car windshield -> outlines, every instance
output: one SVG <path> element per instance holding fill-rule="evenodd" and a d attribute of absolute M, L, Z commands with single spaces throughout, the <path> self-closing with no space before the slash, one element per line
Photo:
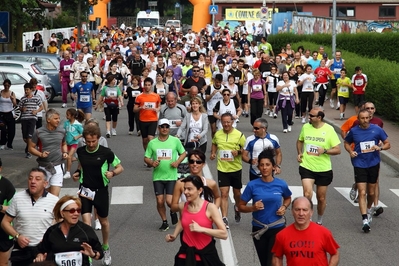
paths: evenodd
<path fill-rule="evenodd" d="M 175 27 L 180 27 L 180 23 L 179 22 L 169 21 L 167 21 L 165 26 L 168 27 L 174 26 Z"/>
<path fill-rule="evenodd" d="M 137 22 L 137 26 L 146 27 L 151 27 L 159 24 L 159 20 L 154 18 L 155 19 L 149 18 L 139 18 Z"/>

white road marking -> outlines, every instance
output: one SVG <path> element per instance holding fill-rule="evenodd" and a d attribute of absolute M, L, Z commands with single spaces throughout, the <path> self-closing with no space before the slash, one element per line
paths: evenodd
<path fill-rule="evenodd" d="M 221 247 L 222 251 L 222 255 L 223 259 L 222 260 L 226 266 L 234 266 L 238 265 L 238 262 L 233 242 L 231 235 L 231 231 L 227 229 L 228 235 L 228 236 L 227 240 L 220 240 Z M 206 178 L 213 179 L 213 177 L 207 164 L 206 163 L 203 169 L 203 173 Z"/>
<path fill-rule="evenodd" d="M 351 188 L 349 187 L 333 187 L 345 198 L 354 206 L 359 206 L 359 204 L 358 203 L 354 203 L 350 198 L 349 195 Z M 388 207 L 385 204 L 380 201 L 379 200 L 378 206 L 381 206 L 385 208 Z M 396 191 L 395 193 L 392 189 L 390 190 L 396 194 Z M 399 189 L 397 195 L 399 196 Z"/>
<path fill-rule="evenodd" d="M 111 205 L 118 204 L 143 204 L 143 186 L 127 186 L 125 187 L 112 187 L 112 190 Z"/>
<path fill-rule="evenodd" d="M 391 191 L 399 197 L 399 189 L 390 189 Z"/>

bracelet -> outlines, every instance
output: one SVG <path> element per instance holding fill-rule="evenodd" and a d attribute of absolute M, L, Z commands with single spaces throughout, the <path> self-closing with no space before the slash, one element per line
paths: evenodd
<path fill-rule="evenodd" d="M 281 205 L 284 206 L 287 211 L 288 207 L 285 205 Z"/>
<path fill-rule="evenodd" d="M 97 255 L 97 251 L 94 251 L 94 256 L 90 256 L 91 258 L 95 258 Z"/>
<path fill-rule="evenodd" d="M 276 167 L 281 168 L 281 165 L 276 164 Z"/>

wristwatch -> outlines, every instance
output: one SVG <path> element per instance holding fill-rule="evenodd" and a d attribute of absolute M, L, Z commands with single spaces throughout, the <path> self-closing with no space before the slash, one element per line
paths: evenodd
<path fill-rule="evenodd" d="M 14 237 L 15 240 L 19 240 L 18 239 L 20 235 L 18 232 Z"/>

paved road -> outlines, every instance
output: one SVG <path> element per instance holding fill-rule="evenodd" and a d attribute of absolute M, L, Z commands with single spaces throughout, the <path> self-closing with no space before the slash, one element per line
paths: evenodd
<path fill-rule="evenodd" d="M 151 170 L 143 167 L 143 151 L 140 137 L 127 135 L 127 111 L 123 109 L 120 116 L 120 122 L 118 126 L 118 136 L 109 139 L 109 145 L 122 161 L 125 171 L 122 175 L 116 177 L 111 183 L 112 194 L 110 215 L 111 227 L 111 237 L 110 244 L 113 261 L 113 265 L 171 265 L 175 254 L 179 247 L 179 243 L 167 243 L 163 240 L 166 233 L 157 230 L 161 223 L 156 208 L 151 179 Z M 353 181 L 353 170 L 347 153 L 341 144 L 342 154 L 333 158 L 334 180 L 328 191 L 328 206 L 323 220 L 325 226 L 331 230 L 341 247 L 341 265 L 398 265 L 399 255 L 397 251 L 399 239 L 398 227 L 399 215 L 399 184 L 398 173 L 390 167 L 383 163 L 381 169 L 381 195 L 380 200 L 387 206 L 383 214 L 372 221 L 370 234 L 365 234 L 361 229 L 361 218 L 358 208 L 348 200 L 348 191 Z M 251 229 L 251 214 L 244 214 L 241 223 L 235 225 L 232 204 L 229 211 L 231 240 L 222 243 L 218 240 L 218 248 L 220 256 L 230 266 L 235 261 L 240 265 L 246 265 L 250 266 L 259 264 L 249 233 Z M 300 179 L 298 172 L 295 143 L 301 127 L 300 120 L 296 120 L 291 133 L 282 133 L 281 119 L 269 119 L 269 132 L 277 135 L 280 139 L 283 155 L 282 172 L 280 176 L 288 182 L 295 196 L 301 195 Z M 36 165 L 34 159 L 25 159 L 19 127 L 18 125 L 14 151 L 1 151 L 0 155 L 3 160 L 3 174 L 11 178 L 16 187 L 21 188 L 26 186 L 26 171 Z M 252 133 L 248 118 L 242 118 L 237 127 L 248 137 Z M 74 193 L 78 185 L 71 180 L 65 180 L 63 193 Z M 105 133 L 105 122 L 102 118 L 102 113 L 95 112 L 94 116 L 101 122 L 102 133 Z M 216 169 L 215 162 L 208 160 L 208 165 L 211 173 L 216 177 Z M 49 106 L 59 109 L 64 117 L 65 109 L 60 109 L 61 103 L 57 101 Z M 244 171 L 243 184 L 248 182 L 248 167 L 244 164 Z M 288 222 L 292 223 L 292 216 L 287 214 Z M 233 250 L 229 248 L 230 241 L 233 245 Z M 93 265 L 101 265 L 98 261 Z"/>

